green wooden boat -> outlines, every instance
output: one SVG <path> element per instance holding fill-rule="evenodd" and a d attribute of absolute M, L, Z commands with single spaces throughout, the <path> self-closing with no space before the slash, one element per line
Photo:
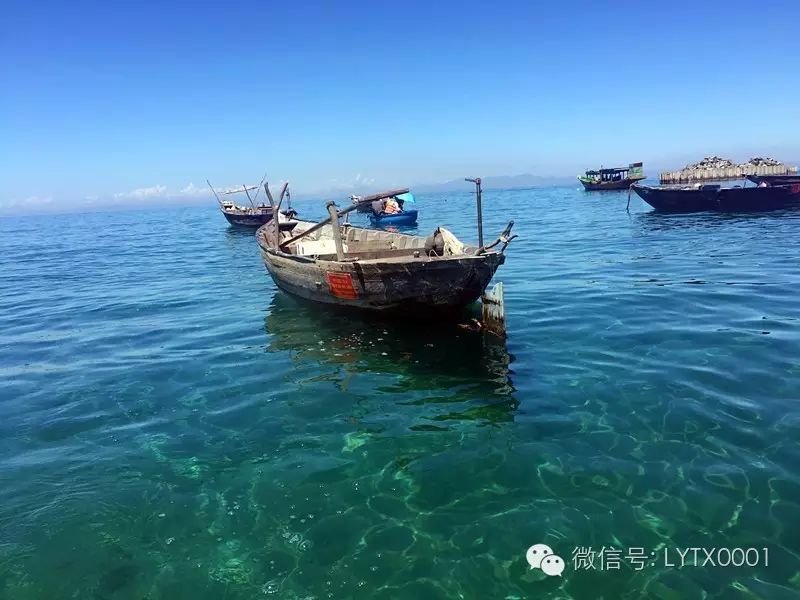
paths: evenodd
<path fill-rule="evenodd" d="M 577 177 L 587 191 L 608 190 L 617 190 L 629 188 L 631 184 L 646 178 L 643 171 L 643 162 L 631 163 L 628 167 L 608 168 L 602 168 L 598 170 L 587 170 L 584 175 Z"/>

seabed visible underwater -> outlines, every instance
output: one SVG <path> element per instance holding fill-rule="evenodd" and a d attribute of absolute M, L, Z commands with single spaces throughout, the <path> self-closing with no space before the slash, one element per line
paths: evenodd
<path fill-rule="evenodd" d="M 297 302 L 275 290 L 261 263 L 251 232 L 231 229 L 212 206 L 0 219 L 0 599 L 62 599 L 413 598 L 542 598 L 779 599 L 800 597 L 800 302 L 800 246 L 795 242 L 800 213 L 658 215 L 636 199 L 626 214 L 626 193 L 587 194 L 574 187 L 484 193 L 485 236 L 489 239 L 515 218 L 515 239 L 497 276 L 506 286 L 507 341 L 501 344 L 464 330 L 384 322 Z M 769 566 L 676 569 L 656 562 L 640 570 L 575 570 L 571 557 L 575 547 L 659 550 L 688 547 L 769 548 Z M 418 195 L 421 235 L 445 224 L 466 242 L 475 240 L 474 197 L 467 194 Z M 562 577 L 549 577 L 527 565 L 524 552 L 535 543 L 546 543 L 568 563 Z M 303 216 L 322 216 L 324 203 L 297 202 Z"/>

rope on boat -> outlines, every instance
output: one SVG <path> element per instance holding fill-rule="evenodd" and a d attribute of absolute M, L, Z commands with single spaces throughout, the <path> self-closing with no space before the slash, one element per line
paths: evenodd
<path fill-rule="evenodd" d="M 258 196 L 263 185 L 267 177 L 267 172 L 265 172 L 264 177 L 263 175 L 262 179 L 259 184 L 253 199 L 253 201 L 257 200 Z"/>

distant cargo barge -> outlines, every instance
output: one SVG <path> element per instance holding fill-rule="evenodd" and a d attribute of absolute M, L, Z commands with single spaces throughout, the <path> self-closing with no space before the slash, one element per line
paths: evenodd
<path fill-rule="evenodd" d="M 657 210 L 663 212 L 687 213 L 708 211 L 731 212 L 756 212 L 800 207 L 800 184 L 772 185 L 765 183 L 754 187 L 742 187 L 724 188 L 717 184 L 697 184 L 690 186 L 648 186 L 637 184 L 631 187 L 643 200 Z"/>
<path fill-rule="evenodd" d="M 688 168 L 677 171 L 665 172 L 660 173 L 660 184 L 682 184 L 686 183 L 720 181 L 742 179 L 752 176 L 796 176 L 798 172 L 797 167 L 793 167 L 782 164 L 776 165 L 763 165 L 744 164 L 713 168 Z"/>

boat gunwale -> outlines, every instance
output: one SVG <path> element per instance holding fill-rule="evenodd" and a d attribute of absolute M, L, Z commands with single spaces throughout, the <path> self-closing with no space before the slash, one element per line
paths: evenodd
<path fill-rule="evenodd" d="M 273 210 L 270 206 L 249 208 L 247 207 L 239 207 L 237 206 L 230 209 L 220 205 L 220 211 L 224 214 L 229 214 L 235 216 L 261 216 L 269 214 L 273 214 Z"/>
<path fill-rule="evenodd" d="M 305 263 L 316 263 L 334 265 L 342 265 L 365 264 L 374 266 L 384 264 L 394 266 L 404 264 L 418 264 L 445 263 L 464 260 L 473 261 L 485 261 L 486 257 L 503 256 L 500 252 L 490 251 L 480 254 L 471 254 L 467 253 L 456 255 L 436 256 L 430 256 L 420 252 L 420 256 L 414 256 L 412 249 L 404 249 L 399 251 L 413 253 L 394 256 L 370 258 L 359 258 L 359 252 L 349 252 L 345 254 L 345 260 L 339 261 L 334 254 L 328 253 L 315 256 L 299 255 L 289 253 L 263 245 L 260 239 L 256 239 L 260 250 L 270 255 Z"/>
<path fill-rule="evenodd" d="M 624 181 L 631 180 L 640 181 L 648 178 L 646 175 L 636 175 L 623 178 L 620 180 L 599 180 L 589 177 L 585 175 L 580 175 L 576 177 L 579 181 L 591 183 L 616 183 L 620 181 Z"/>
<path fill-rule="evenodd" d="M 359 258 L 359 252 L 351 251 L 345 253 L 345 260 L 339 261 L 334 253 L 326 253 L 315 256 L 293 254 L 270 246 L 266 244 L 266 227 L 270 224 L 265 224 L 258 229 L 255 234 L 256 241 L 261 251 L 267 254 L 298 261 L 306 264 L 311 263 L 321 263 L 320 266 L 329 265 L 343 265 L 364 264 L 374 266 L 385 264 L 393 267 L 402 264 L 419 264 L 442 263 L 465 260 L 474 260 L 486 262 L 487 257 L 503 257 L 503 253 L 492 250 L 477 254 L 478 247 L 464 244 L 465 253 L 455 255 L 431 256 L 424 253 L 423 248 L 406 248 L 397 250 L 398 255 L 394 256 L 369 258 Z M 391 232 L 390 235 L 412 239 L 423 239 L 422 237 L 398 232 Z M 352 227 L 366 232 L 378 231 L 360 227 Z M 370 250 L 360 254 L 368 254 L 376 251 Z M 414 256 L 415 252 L 419 252 L 419 256 Z"/>
<path fill-rule="evenodd" d="M 763 190 L 769 190 L 774 191 L 783 188 L 789 188 L 793 185 L 800 185 L 800 182 L 796 183 L 789 182 L 778 185 L 772 185 L 761 187 L 755 186 L 749 187 L 741 186 L 725 187 L 718 184 L 708 183 L 702 184 L 703 187 L 708 186 L 708 190 L 701 187 L 695 187 L 696 184 L 686 185 L 688 184 L 663 184 L 652 186 L 653 185 L 634 184 L 634 188 L 658 191 L 699 193 L 700 192 L 724 192 L 734 190 L 749 190 L 751 194 L 753 190 L 759 190 L 759 193 L 768 193 Z"/>

